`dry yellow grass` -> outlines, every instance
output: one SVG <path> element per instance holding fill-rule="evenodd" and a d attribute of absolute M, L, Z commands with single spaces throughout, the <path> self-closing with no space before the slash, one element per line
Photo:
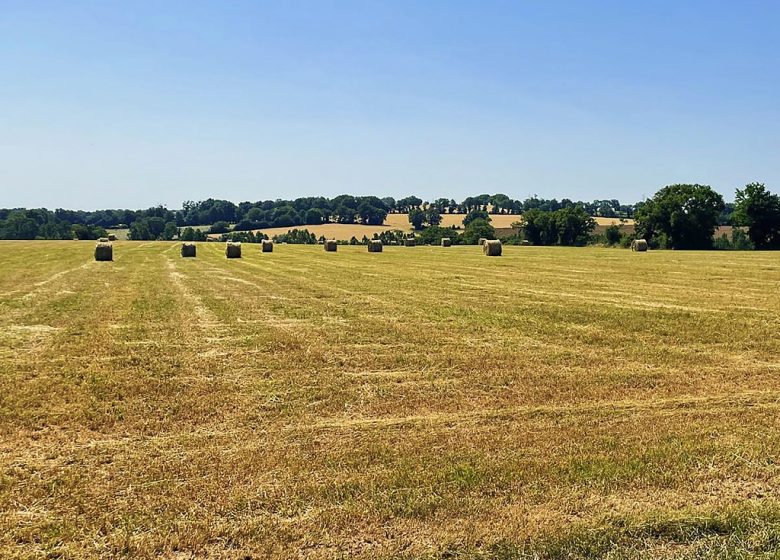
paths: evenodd
<path fill-rule="evenodd" d="M 176 243 L 116 243 L 113 263 L 93 262 L 90 242 L 0 242 L 0 558 L 208 557 L 213 558 L 518 558 L 525 554 L 547 557 L 667 557 L 770 553 L 780 536 L 777 506 L 780 386 L 780 258 L 774 253 L 651 252 L 640 256 L 625 250 L 505 247 L 501 259 L 485 259 L 479 247 L 390 247 L 373 256 L 363 247 L 341 247 L 335 256 L 316 246 L 280 246 L 270 255 L 249 244 L 243 259 L 226 260 L 222 244 L 199 244 L 197 259 L 180 259 Z"/>
<path fill-rule="evenodd" d="M 625 219 L 600 217 L 596 217 L 592 218 L 596 221 L 597 226 L 623 225 L 624 226 L 634 226 L 635 224 L 634 219 Z"/>
<path fill-rule="evenodd" d="M 329 223 L 320 225 L 303 225 L 295 227 L 290 227 L 268 228 L 260 230 L 254 230 L 264 233 L 270 237 L 286 233 L 293 229 L 305 229 L 312 233 L 318 237 L 323 236 L 328 239 L 348 240 L 353 236 L 360 240 L 365 236 L 369 238 L 373 237 L 374 233 L 378 233 L 398 228 L 387 226 L 373 226 L 354 224 L 339 224 Z"/>

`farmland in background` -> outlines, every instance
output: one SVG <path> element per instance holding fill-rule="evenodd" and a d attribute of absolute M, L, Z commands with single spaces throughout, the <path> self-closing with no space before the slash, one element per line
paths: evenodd
<path fill-rule="evenodd" d="M 364 236 L 371 238 L 375 234 L 390 230 L 413 231 L 406 214 L 388 214 L 384 224 L 380 226 L 374 226 L 355 224 L 339 224 L 331 223 L 319 225 L 304 225 L 292 227 L 280 227 L 255 230 L 264 233 L 270 237 L 286 233 L 292 229 L 305 229 L 319 237 L 323 235 L 327 238 L 333 238 L 341 240 L 348 240 L 353 236 L 360 240 Z M 506 230 L 514 223 L 521 219 L 521 215 L 497 214 L 491 216 L 491 225 L 498 229 Z M 442 227 L 454 226 L 462 228 L 462 221 L 466 214 L 442 214 Z M 615 223 L 620 225 L 619 219 L 607 218 L 594 218 L 599 225 L 594 232 L 599 233 L 609 225 Z M 622 223 L 625 232 L 633 233 L 633 220 L 627 220 Z"/>
<path fill-rule="evenodd" d="M 780 432 L 777 421 L 780 404 L 780 259 L 771 252 L 632 252 L 593 248 L 505 247 L 502 258 L 487 258 L 475 247 L 390 247 L 371 255 L 362 247 L 342 247 L 332 254 L 317 246 L 280 246 L 271 254 L 246 245 L 243 259 L 225 260 L 222 244 L 199 243 L 197 259 L 181 259 L 176 242 L 116 243 L 113 264 L 92 261 L 93 242 L 0 242 L 0 558 L 201 557 L 423 558 L 624 557 L 739 556 L 775 552 L 780 528 Z"/>

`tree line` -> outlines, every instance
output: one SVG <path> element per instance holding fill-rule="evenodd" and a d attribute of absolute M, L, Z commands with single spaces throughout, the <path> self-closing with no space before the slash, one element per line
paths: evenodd
<path fill-rule="evenodd" d="M 329 223 L 381 225 L 389 213 L 407 213 L 411 225 L 425 239 L 452 235 L 452 228 L 440 228 L 443 213 L 464 213 L 464 228 L 477 221 L 473 231 L 489 232 L 491 214 L 523 214 L 515 241 L 543 245 L 582 245 L 592 241 L 593 216 L 636 219 L 636 236 L 646 238 L 652 247 L 683 249 L 726 248 L 731 241 L 724 239 L 712 240 L 717 225 L 732 225 L 744 228 L 746 233 L 739 238 L 740 248 L 780 249 L 780 198 L 760 183 L 751 183 L 736 191 L 734 203 L 726 203 L 721 195 L 705 185 L 670 185 L 658 191 L 652 198 L 636 204 L 623 204 L 614 199 L 581 202 L 534 197 L 518 200 L 503 194 L 485 194 L 466 198 L 460 202 L 444 198 L 426 202 L 415 196 L 402 198 L 342 195 L 333 198 L 307 197 L 297 199 L 235 203 L 213 198 L 198 202 L 186 201 L 180 210 L 170 210 L 162 206 L 139 210 L 101 210 L 95 211 L 31 209 L 0 209 L 0 239 L 94 239 L 104 236 L 107 228 L 128 228 L 130 239 L 143 240 L 163 239 L 203 240 L 207 226 L 212 234 Z M 611 228 L 605 233 L 608 244 L 614 242 L 621 232 Z"/>
<path fill-rule="evenodd" d="M 735 203 L 727 204 L 721 195 L 708 186 L 696 184 L 675 184 L 662 188 L 651 198 L 635 205 L 630 209 L 636 224 L 634 233 L 623 232 L 619 225 L 609 226 L 601 237 L 592 235 L 596 223 L 592 216 L 600 214 L 584 204 L 567 201 L 553 205 L 523 205 L 522 218 L 514 224 L 517 233 L 506 238 L 507 242 L 547 245 L 579 246 L 594 243 L 628 246 L 634 238 L 645 238 L 652 248 L 681 249 L 780 249 L 780 196 L 772 193 L 761 183 L 749 183 L 742 189 L 736 189 Z M 449 235 L 439 227 L 441 216 L 435 205 L 410 208 L 408 219 L 413 228 L 427 233 L 421 237 L 426 241 Z M 472 223 L 480 229 L 480 237 L 492 238 L 490 214 L 486 205 L 470 206 L 463 223 L 467 231 Z M 735 227 L 730 238 L 725 235 L 715 239 L 714 234 L 719 225 L 731 225 Z M 464 235 L 461 241 L 469 243 L 472 236 Z"/>
<path fill-rule="evenodd" d="M 170 210 L 162 205 L 140 210 L 110 209 L 91 211 L 59 209 L 54 210 L 15 208 L 0 209 L 0 239 L 92 239 L 103 236 L 107 228 L 128 228 L 132 238 L 141 240 L 168 239 L 175 235 L 174 228 L 213 226 L 213 233 L 223 233 L 219 230 L 245 231 L 273 227 L 291 227 L 329 223 L 381 225 L 389 213 L 407 213 L 416 209 L 431 213 L 464 213 L 484 209 L 492 214 L 503 213 L 516 214 L 535 208 L 548 211 L 580 204 L 591 215 L 615 217 L 631 217 L 635 206 L 622 204 L 616 200 L 598 200 L 591 202 L 574 202 L 568 199 L 558 200 L 533 197 L 517 201 L 503 194 L 485 194 L 458 201 L 442 198 L 429 202 L 415 196 L 398 199 L 387 197 L 341 195 L 333 198 L 317 197 L 305 197 L 292 200 L 271 200 L 235 203 L 227 200 L 209 198 L 199 202 L 185 201 L 180 210 Z"/>

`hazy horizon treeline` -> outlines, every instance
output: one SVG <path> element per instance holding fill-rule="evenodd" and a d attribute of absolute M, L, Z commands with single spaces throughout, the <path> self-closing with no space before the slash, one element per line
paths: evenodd
<path fill-rule="evenodd" d="M 428 202 L 414 195 L 398 199 L 387 197 L 341 195 L 333 198 L 319 197 L 305 197 L 289 200 L 283 199 L 235 203 L 228 200 L 211 198 L 201 201 L 185 201 L 180 209 L 172 210 L 162 205 L 143 209 L 109 209 L 90 211 L 65 209 L 27 208 L 0 208 L 0 239 L 51 239 L 94 238 L 107 228 L 132 228 L 134 223 L 138 228 L 164 231 L 165 228 L 209 225 L 219 223 L 235 224 L 233 229 L 237 231 L 275 227 L 290 227 L 328 223 L 379 225 L 383 223 L 388 213 L 406 213 L 418 207 L 433 208 L 442 213 L 467 213 L 476 209 L 487 210 L 491 213 L 518 214 L 533 209 L 553 211 L 564 208 L 579 206 L 593 216 L 630 218 L 635 210 L 635 205 L 622 203 L 615 199 L 588 202 L 539 198 L 535 196 L 520 201 L 500 193 L 467 197 L 459 202 L 444 197 Z"/>
<path fill-rule="evenodd" d="M 461 202 L 443 197 L 427 202 L 414 195 L 398 199 L 390 197 L 340 195 L 332 198 L 320 197 L 302 197 L 290 200 L 282 199 L 235 203 L 228 200 L 211 198 L 200 201 L 185 201 L 180 209 L 172 210 L 162 205 L 140 210 L 110 209 L 92 211 L 37 208 L 14 208 L 0 209 L 0 239 L 94 239 L 110 228 L 128 228 L 132 239 L 170 239 L 177 236 L 179 228 L 210 225 L 213 233 L 221 230 L 244 231 L 276 227 L 293 227 L 326 223 L 381 225 L 389 213 L 408 213 L 423 208 L 430 212 L 443 214 L 482 211 L 492 214 L 522 214 L 531 211 L 552 212 L 579 207 L 587 216 L 632 219 L 650 200 L 626 205 L 615 199 L 597 199 L 590 202 L 541 198 L 535 195 L 523 200 L 515 199 L 500 193 L 465 197 Z M 735 203 L 724 203 L 717 217 L 717 224 L 730 225 Z"/>

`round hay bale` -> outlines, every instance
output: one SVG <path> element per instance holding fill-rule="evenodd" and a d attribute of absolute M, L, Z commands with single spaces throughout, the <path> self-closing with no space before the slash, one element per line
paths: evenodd
<path fill-rule="evenodd" d="M 635 252 L 646 252 L 648 249 L 648 242 L 644 239 L 634 239 L 631 244 L 631 250 Z"/>
<path fill-rule="evenodd" d="M 405 238 L 404 241 L 404 246 L 407 247 L 415 247 L 416 245 L 416 238 L 412 237 L 410 238 Z"/>
<path fill-rule="evenodd" d="M 241 258 L 241 254 L 242 250 L 241 246 L 241 242 L 234 242 L 228 241 L 226 244 L 226 257 L 230 259 L 231 258 Z"/>
<path fill-rule="evenodd" d="M 181 256 L 189 258 L 192 257 L 196 257 L 196 245 L 193 243 L 184 242 L 186 243 L 182 243 L 181 250 Z"/>
<path fill-rule="evenodd" d="M 111 244 L 107 242 L 99 242 L 96 244 L 94 256 L 96 261 L 113 261 L 113 248 Z"/>
<path fill-rule="evenodd" d="M 383 245 L 381 240 L 370 240 L 368 244 L 368 252 L 382 252 L 383 248 Z"/>
<path fill-rule="evenodd" d="M 109 242 L 109 238 L 105 237 L 102 237 L 98 239 L 98 243 L 107 243 Z"/>
<path fill-rule="evenodd" d="M 452 246 L 452 242 L 451 238 L 442 238 L 441 241 L 441 246 L 444 247 L 450 247 Z"/>
<path fill-rule="evenodd" d="M 501 256 L 502 252 L 502 244 L 500 240 L 485 240 L 483 246 L 483 253 L 487 256 Z"/>
<path fill-rule="evenodd" d="M 337 242 L 334 238 L 330 240 L 325 240 L 323 244 L 324 246 L 324 250 L 327 252 L 336 252 L 337 250 Z"/>
<path fill-rule="evenodd" d="M 112 234 L 108 234 L 108 240 L 109 242 L 113 242 L 117 240 L 117 238 L 115 234 L 111 233 Z"/>
<path fill-rule="evenodd" d="M 263 253 L 268 252 L 273 252 L 274 243 L 270 240 L 263 240 L 261 246 L 261 250 Z"/>

